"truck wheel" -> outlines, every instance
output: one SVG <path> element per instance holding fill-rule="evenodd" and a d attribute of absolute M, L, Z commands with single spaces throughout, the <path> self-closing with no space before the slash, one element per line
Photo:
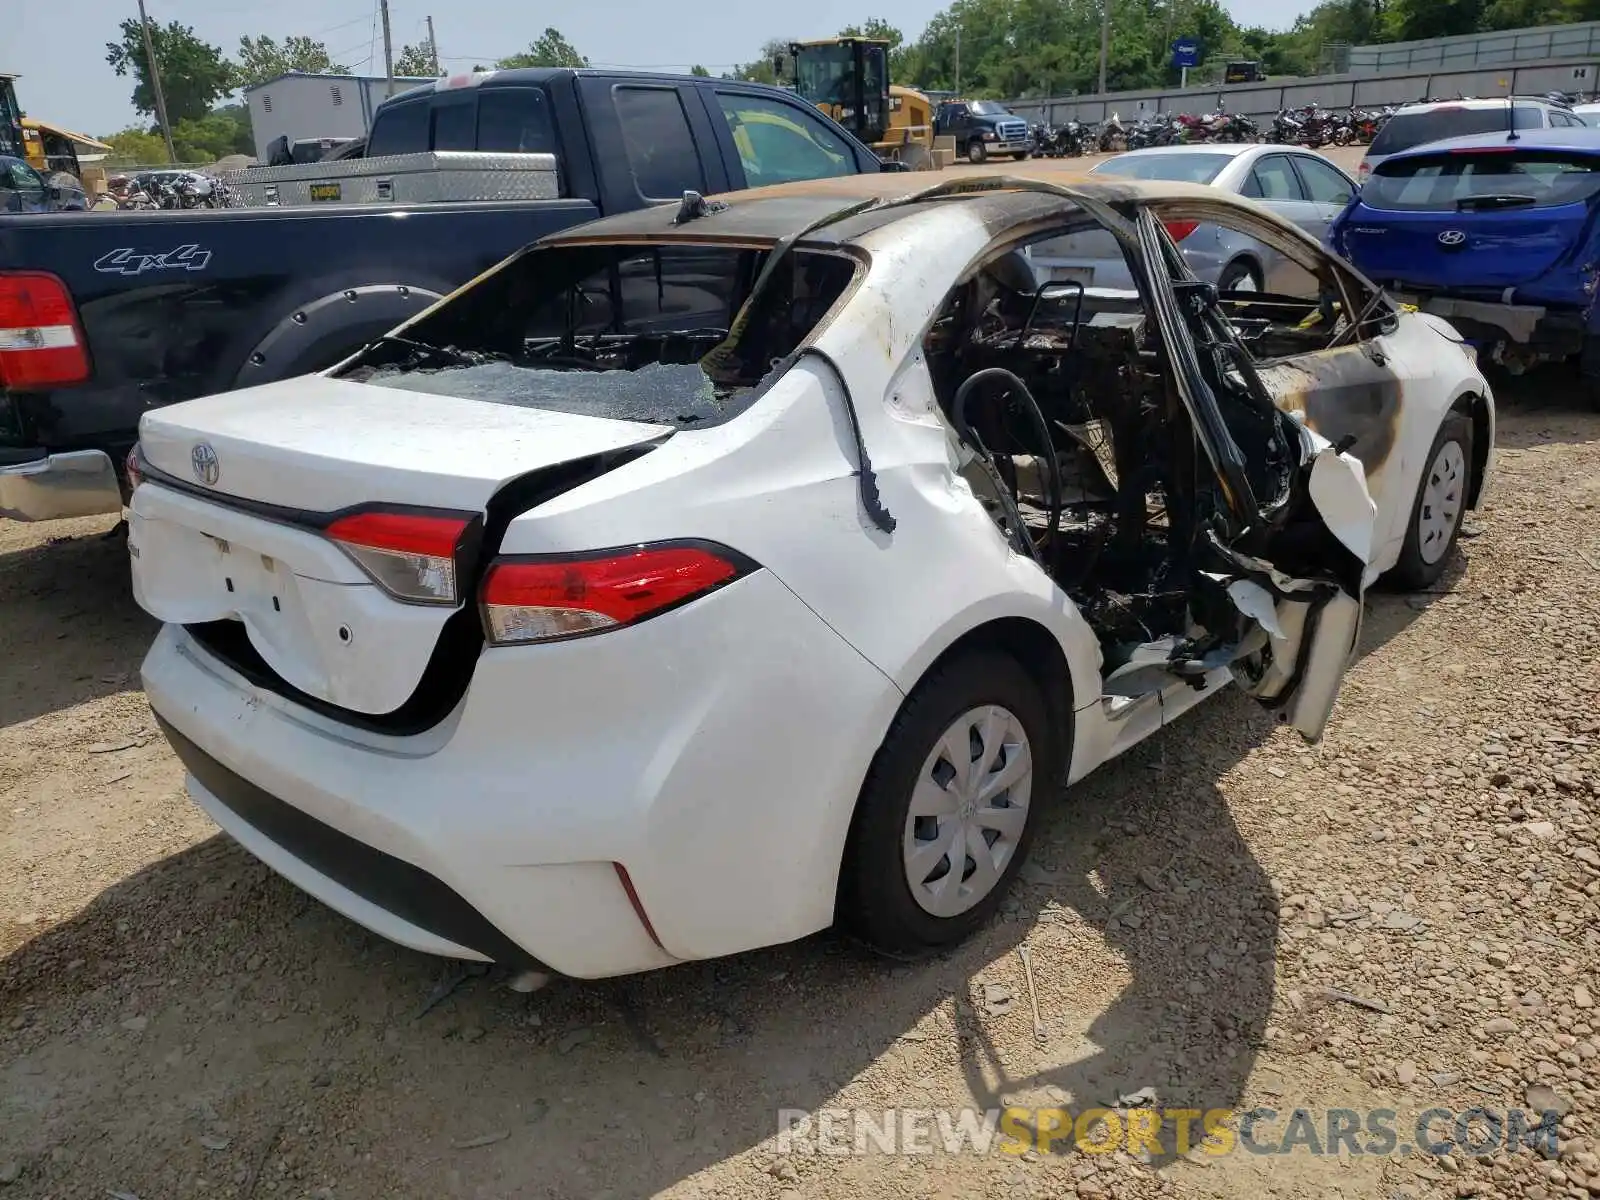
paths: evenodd
<path fill-rule="evenodd" d="M 837 912 L 838 922 L 872 947 L 891 956 L 913 957 L 957 943 L 984 924 L 1001 903 L 1029 849 L 1041 806 L 1051 799 L 1060 747 L 1041 690 L 1014 659 L 990 651 L 957 657 L 925 678 L 911 693 L 888 731 L 863 784 L 841 871 Z"/>
<path fill-rule="evenodd" d="M 979 165 L 985 162 L 987 157 L 986 147 L 981 140 L 971 140 L 966 146 L 966 156 L 969 162 L 974 165 Z"/>
<path fill-rule="evenodd" d="M 1455 411 L 1445 417 L 1428 453 L 1427 463 L 1414 500 L 1399 560 L 1387 575 L 1398 586 L 1412 590 L 1431 586 L 1445 572 L 1471 495 L 1474 428 L 1470 417 Z"/>

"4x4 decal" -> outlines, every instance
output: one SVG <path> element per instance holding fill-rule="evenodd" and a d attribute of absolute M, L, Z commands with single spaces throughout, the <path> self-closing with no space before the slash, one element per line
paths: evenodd
<path fill-rule="evenodd" d="M 190 243 L 159 254 L 142 253 L 130 248 L 120 248 L 109 252 L 94 262 L 94 269 L 101 273 L 137 276 L 149 271 L 172 270 L 200 271 L 205 269 L 211 260 L 212 252 Z"/>

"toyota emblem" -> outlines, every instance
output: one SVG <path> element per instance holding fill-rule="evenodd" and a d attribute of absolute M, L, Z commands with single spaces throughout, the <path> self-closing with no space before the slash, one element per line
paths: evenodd
<path fill-rule="evenodd" d="M 1437 240 L 1441 246 L 1454 247 L 1462 245 L 1466 239 L 1466 234 L 1460 230 L 1444 230 L 1437 235 Z"/>
<path fill-rule="evenodd" d="M 191 454 L 191 464 L 193 473 L 197 480 L 208 486 L 213 486 L 217 483 L 220 472 L 219 460 L 213 448 L 207 443 L 202 442 L 195 445 Z"/>

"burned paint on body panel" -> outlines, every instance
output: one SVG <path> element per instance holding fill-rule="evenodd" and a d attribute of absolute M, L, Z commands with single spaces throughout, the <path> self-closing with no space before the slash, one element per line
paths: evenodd
<path fill-rule="evenodd" d="M 1384 468 L 1394 453 L 1400 434 L 1403 388 L 1392 370 L 1378 364 L 1360 347 L 1343 347 L 1290 358 L 1259 369 L 1260 376 L 1279 409 L 1301 418 L 1314 431 L 1337 446 L 1347 437 L 1354 439 L 1349 448 L 1371 477 Z"/>

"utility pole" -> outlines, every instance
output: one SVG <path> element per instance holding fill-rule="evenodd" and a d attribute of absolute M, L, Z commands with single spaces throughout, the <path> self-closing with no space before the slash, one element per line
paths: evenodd
<path fill-rule="evenodd" d="M 177 160 L 166 110 L 159 71 L 154 51 L 144 0 L 138 0 L 142 37 L 147 59 L 147 65 L 157 116 L 162 132 L 170 162 L 176 164 Z"/>
<path fill-rule="evenodd" d="M 428 15 L 426 19 L 433 74 L 436 76 L 441 75 L 432 15 Z"/>
<path fill-rule="evenodd" d="M 394 82 L 391 32 L 388 0 L 380 0 L 380 7 L 384 48 L 384 57 L 386 73 L 386 98 L 394 95 Z"/>
<path fill-rule="evenodd" d="M 1102 0 L 1102 14 L 1099 67 L 1098 91 L 1103 96 L 1107 90 L 1107 69 L 1109 53 L 1110 23 L 1110 0 Z"/>
<path fill-rule="evenodd" d="M 961 80 L 960 57 L 961 31 L 958 25 L 955 31 L 955 89 L 958 99 L 961 94 Z"/>

